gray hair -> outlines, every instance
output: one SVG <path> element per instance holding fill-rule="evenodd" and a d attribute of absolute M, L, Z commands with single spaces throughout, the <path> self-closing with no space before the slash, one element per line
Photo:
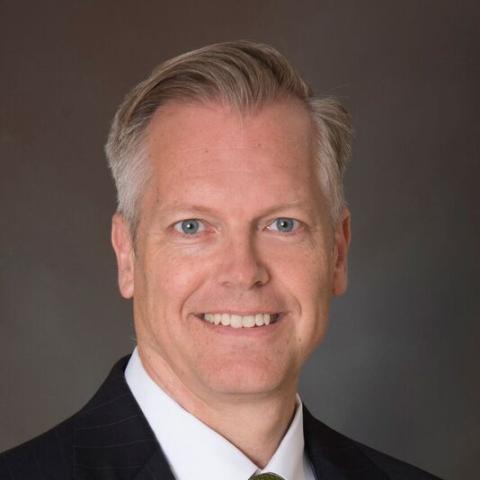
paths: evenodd
<path fill-rule="evenodd" d="M 148 78 L 132 89 L 116 112 L 105 149 L 108 161 L 117 189 L 117 211 L 123 215 L 134 234 L 138 220 L 138 204 L 141 199 L 141 193 L 149 179 L 149 169 L 146 136 L 147 128 L 153 115 L 159 107 L 170 101 L 220 101 L 237 108 L 242 112 L 252 112 L 271 102 L 285 98 L 299 99 L 311 114 L 318 140 L 317 160 L 323 192 L 329 200 L 332 221 L 337 221 L 345 204 L 343 189 L 343 176 L 350 153 L 351 128 L 349 115 L 339 102 L 332 98 L 321 98 L 314 95 L 312 90 L 281 54 L 271 46 L 247 41 L 236 41 L 210 45 L 178 56 L 159 65 Z"/>

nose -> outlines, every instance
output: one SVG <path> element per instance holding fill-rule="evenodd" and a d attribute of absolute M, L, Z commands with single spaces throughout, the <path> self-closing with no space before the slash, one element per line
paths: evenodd
<path fill-rule="evenodd" d="M 261 259 L 253 238 L 245 235 L 238 239 L 238 237 L 227 242 L 223 251 L 217 278 L 222 286 L 229 287 L 236 287 L 247 290 L 263 286 L 271 279 L 267 268 L 265 264 Z"/>

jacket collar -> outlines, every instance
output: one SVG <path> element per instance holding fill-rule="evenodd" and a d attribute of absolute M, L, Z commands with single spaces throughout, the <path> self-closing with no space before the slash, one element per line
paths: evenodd
<path fill-rule="evenodd" d="M 317 479 L 340 480 L 388 480 L 388 476 L 373 463 L 361 450 L 354 441 L 340 434 L 318 420 L 304 407 L 304 426 L 305 448 L 315 472 Z"/>
<path fill-rule="evenodd" d="M 129 356 L 126 356 L 116 363 L 105 381 L 92 399 L 74 418 L 74 426 L 73 479 L 78 480 L 150 480 L 154 479 L 175 480 L 166 460 L 146 420 L 132 395 L 125 381 L 124 372 Z"/>
<path fill-rule="evenodd" d="M 147 421 L 126 384 L 124 373 L 129 357 L 128 355 L 117 362 L 107 378 L 90 402 L 74 417 L 73 478 L 77 480 L 175 480 L 167 461 Z M 306 450 L 318 479 L 339 480 L 386 480 L 388 477 L 366 457 L 353 441 L 336 432 L 314 418 L 304 406 L 304 430 Z"/>

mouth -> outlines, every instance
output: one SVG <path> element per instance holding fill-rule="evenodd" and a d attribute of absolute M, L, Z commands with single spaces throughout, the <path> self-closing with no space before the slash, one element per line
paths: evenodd
<path fill-rule="evenodd" d="M 221 325 L 225 327 L 229 327 L 238 329 L 241 328 L 253 328 L 267 326 L 275 323 L 280 320 L 283 314 L 281 313 L 264 313 L 261 312 L 245 315 L 226 313 L 209 313 L 197 314 L 196 316 L 202 320 L 214 325 Z"/>

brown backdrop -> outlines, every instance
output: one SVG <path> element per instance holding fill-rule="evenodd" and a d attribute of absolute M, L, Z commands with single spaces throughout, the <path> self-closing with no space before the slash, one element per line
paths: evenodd
<path fill-rule="evenodd" d="M 227 1 L 57 1 L 1 1 L 0 260 L 0 449 L 5 449 L 45 430 L 79 408 L 95 390 L 116 358 L 130 351 L 133 345 L 129 303 L 121 300 L 116 290 L 114 258 L 109 245 L 109 220 L 114 207 L 114 189 L 103 157 L 103 145 L 112 114 L 124 94 L 160 61 L 175 54 L 216 41 L 244 38 L 270 42 L 286 54 L 318 91 L 342 98 L 353 113 L 356 130 L 353 161 L 347 179 L 347 193 L 353 214 L 353 239 L 350 292 L 334 304 L 328 337 L 307 368 L 301 385 L 305 403 L 323 420 L 348 435 L 451 480 L 477 478 L 480 431 L 478 367 L 479 335 L 479 131 L 479 3 L 474 1 Z"/>

